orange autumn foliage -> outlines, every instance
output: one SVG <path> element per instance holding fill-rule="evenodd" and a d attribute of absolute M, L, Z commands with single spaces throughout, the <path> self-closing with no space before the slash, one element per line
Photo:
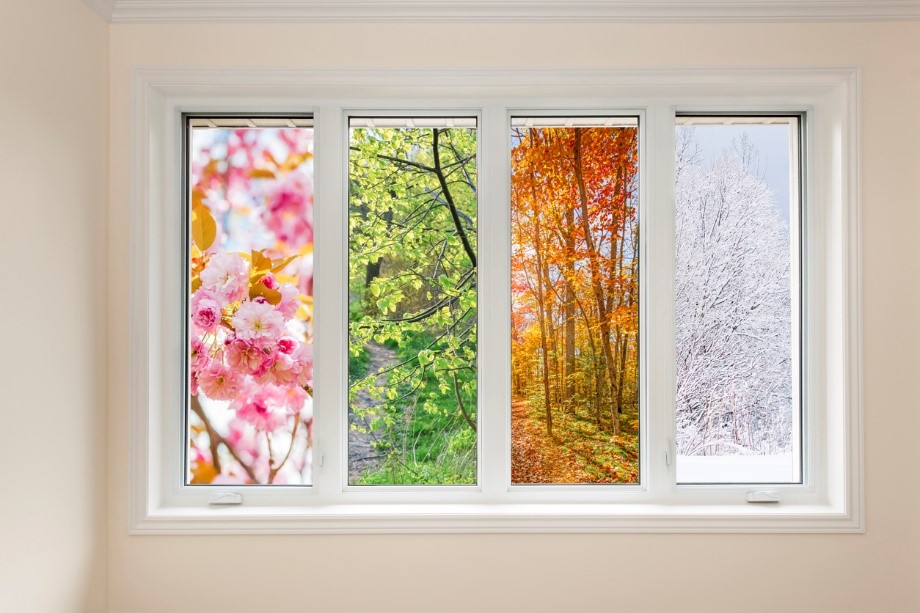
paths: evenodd
<path fill-rule="evenodd" d="M 554 416 L 573 415 L 592 421 L 598 430 L 609 431 L 615 436 L 636 436 L 622 428 L 623 413 L 638 411 L 638 270 L 639 258 L 637 202 L 638 168 L 637 128 L 633 127 L 589 127 L 585 128 L 522 128 L 514 130 L 512 157 L 512 341 L 513 393 L 516 398 L 538 408 L 548 436 L 553 436 Z M 578 436 L 566 430 L 557 436 Z"/>

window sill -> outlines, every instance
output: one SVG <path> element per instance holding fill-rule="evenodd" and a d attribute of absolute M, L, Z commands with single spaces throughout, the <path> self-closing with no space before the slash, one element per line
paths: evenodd
<path fill-rule="evenodd" d="M 863 533 L 865 528 L 854 514 L 832 504 L 771 503 L 760 504 L 729 504 L 453 504 L 349 504 L 318 507 L 172 507 L 152 510 L 132 526 L 131 534 L 310 534 L 333 533 L 692 533 Z"/>

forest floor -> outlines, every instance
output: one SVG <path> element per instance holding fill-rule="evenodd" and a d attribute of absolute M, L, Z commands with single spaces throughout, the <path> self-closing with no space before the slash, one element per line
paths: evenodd
<path fill-rule="evenodd" d="M 348 410 L 349 432 L 348 437 L 349 483 L 353 484 L 366 474 L 376 472 L 384 459 L 374 445 L 379 433 L 369 427 L 375 415 L 371 411 L 360 417 L 353 408 L 365 409 L 375 405 L 367 390 L 360 390 Z M 367 373 L 376 372 L 397 362 L 396 351 L 375 343 L 368 343 L 367 348 L 368 358 Z M 380 375 L 377 380 L 378 385 L 386 385 L 385 375 Z"/>
<path fill-rule="evenodd" d="M 554 430 L 552 438 L 547 436 L 542 411 L 535 411 L 524 399 L 516 398 L 512 400 L 512 483 L 633 483 L 638 481 L 638 460 L 637 419 L 628 413 L 621 415 L 622 434 L 616 437 L 600 428 L 592 421 L 573 413 L 554 411 Z"/>

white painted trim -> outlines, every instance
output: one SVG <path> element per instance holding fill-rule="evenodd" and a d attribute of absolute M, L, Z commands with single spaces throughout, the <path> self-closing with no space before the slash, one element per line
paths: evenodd
<path fill-rule="evenodd" d="M 846 68 L 670 70 L 320 70 L 151 68 L 132 72 L 132 121 L 130 345 L 131 475 L 130 531 L 139 533 L 498 532 L 859 532 L 863 530 L 863 489 L 859 220 L 858 69 Z M 346 109 L 447 108 L 480 109 L 484 130 L 506 120 L 509 109 L 604 109 L 612 114 L 644 112 L 647 125 L 645 163 L 654 155 L 658 161 L 643 168 L 646 203 L 660 243 L 647 260 L 666 258 L 667 204 L 673 196 L 652 186 L 673 184 L 670 156 L 675 109 L 807 111 L 813 128 L 807 205 L 815 215 L 810 234 L 813 318 L 818 357 L 809 367 L 815 382 L 810 395 L 811 476 L 803 486 L 778 486 L 783 503 L 765 506 L 745 504 L 746 487 L 674 486 L 673 471 L 662 467 L 673 403 L 658 389 L 656 405 L 645 426 L 658 429 L 647 437 L 648 456 L 641 486 L 517 488 L 485 479 L 480 487 L 345 489 L 334 466 L 316 474 L 313 488 L 189 488 L 180 486 L 181 423 L 177 416 L 183 388 L 175 363 L 181 359 L 180 285 L 172 271 L 181 269 L 178 202 L 180 169 L 179 122 L 182 112 L 315 111 L 318 144 L 344 149 L 342 122 Z M 340 429 L 344 409 L 343 230 L 344 200 L 341 162 L 317 152 L 317 190 L 323 204 L 317 213 L 317 313 L 326 318 L 325 337 L 317 336 L 316 420 Z M 483 186 L 481 206 L 492 203 L 490 240 L 495 253 L 508 252 L 500 217 L 507 212 L 506 185 L 484 168 L 483 180 L 492 175 L 493 186 Z M 507 307 L 505 263 L 482 270 L 481 308 Z M 664 361 L 673 349 L 670 307 L 660 301 L 648 318 L 657 318 L 658 332 L 644 339 Z M 489 371 L 482 381 L 481 402 L 489 401 L 493 427 L 510 389 L 507 375 Z M 497 322 L 494 337 L 481 340 L 495 356 L 490 369 L 507 362 L 507 336 Z M 243 507 L 209 509 L 206 501 L 217 491 L 242 491 Z M 483 146 L 496 153 L 503 135 L 483 133 Z M 671 374 L 660 371 L 658 385 L 668 387 Z M 664 280 L 645 291 L 667 291 Z"/>
<path fill-rule="evenodd" d="M 779 505 L 750 505 L 739 500 L 739 504 L 729 506 L 703 505 L 681 507 L 649 505 L 515 505 L 511 508 L 477 507 L 463 510 L 456 505 L 399 506 L 387 505 L 341 506 L 314 513 L 300 509 L 259 509 L 257 513 L 237 507 L 222 509 L 173 509 L 149 515 L 133 523 L 130 533 L 138 535 L 217 534 L 358 534 L 383 533 L 864 533 L 864 527 L 860 521 L 826 505 L 802 505 L 786 510 Z"/>
<path fill-rule="evenodd" d="M 690 0 L 336 0 L 243 1 L 239 0 L 84 0 L 87 4 L 114 23 L 225 22 L 434 22 L 439 21 L 472 22 L 599 22 L 649 23 L 672 22 L 815 22 L 920 20 L 920 0 L 730 0 L 712 1 Z"/>

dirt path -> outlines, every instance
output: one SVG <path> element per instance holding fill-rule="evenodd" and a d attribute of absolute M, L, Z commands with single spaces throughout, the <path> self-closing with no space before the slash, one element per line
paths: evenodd
<path fill-rule="evenodd" d="M 370 423 L 373 418 L 373 412 L 360 417 L 353 411 L 353 407 L 366 408 L 373 406 L 374 401 L 365 389 L 357 393 L 355 400 L 349 407 L 348 419 L 349 423 L 348 447 L 349 467 L 349 482 L 354 483 L 356 479 L 364 475 L 366 471 L 373 472 L 378 469 L 383 459 L 373 445 L 378 433 L 370 429 Z M 377 372 L 396 362 L 397 358 L 394 350 L 375 343 L 370 343 L 367 347 L 369 359 L 367 373 Z M 386 381 L 385 374 L 377 377 L 376 385 L 385 385 Z M 350 428 L 353 424 L 358 426 L 357 430 Z"/>
<path fill-rule="evenodd" d="M 561 483 L 572 482 L 572 466 L 575 462 L 571 454 L 552 439 L 546 438 L 545 425 L 530 418 L 530 408 L 524 400 L 512 399 L 512 483 Z"/>

